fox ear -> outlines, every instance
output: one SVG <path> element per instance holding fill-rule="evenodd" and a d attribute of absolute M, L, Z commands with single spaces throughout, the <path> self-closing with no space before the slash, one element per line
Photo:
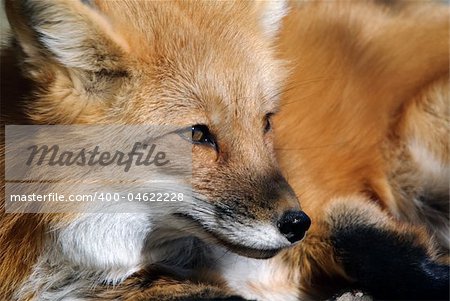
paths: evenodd
<path fill-rule="evenodd" d="M 15 37 L 26 56 L 28 62 L 32 64 L 36 62 L 46 60 L 70 68 L 94 72 L 117 69 L 120 58 L 128 49 L 127 43 L 117 34 L 113 30 L 111 25 L 105 17 L 86 1 L 74 0 L 5 0 L 5 9 Z"/>
<path fill-rule="evenodd" d="M 268 37 L 273 38 L 278 32 L 281 27 L 283 17 L 287 14 L 288 10 L 288 5 L 287 1 L 283 0 L 272 0 L 268 1 L 256 1 L 256 5 L 260 6 L 261 13 L 260 16 L 260 23 L 263 31 Z"/>

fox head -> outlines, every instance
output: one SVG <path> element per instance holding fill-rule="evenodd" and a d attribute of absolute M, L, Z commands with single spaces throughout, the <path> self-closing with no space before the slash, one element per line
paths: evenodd
<path fill-rule="evenodd" d="M 310 225 L 310 220 L 300 209 L 296 196 L 282 175 L 275 160 L 272 142 L 271 116 L 277 112 L 277 99 L 285 73 L 283 63 L 274 57 L 273 41 L 287 8 L 283 1 L 230 2 L 190 1 L 161 2 L 157 1 L 83 1 L 63 0 L 39 1 L 30 0 L 6 1 L 6 9 L 16 41 L 23 57 L 23 72 L 35 83 L 37 96 L 28 106 L 29 118 L 36 124 L 152 124 L 169 125 L 190 131 L 188 143 L 192 143 L 193 176 L 192 185 L 197 196 L 193 206 L 181 206 L 165 218 L 173 223 L 186 223 L 194 234 L 212 239 L 244 255 L 254 257 L 267 257 L 301 239 Z"/>

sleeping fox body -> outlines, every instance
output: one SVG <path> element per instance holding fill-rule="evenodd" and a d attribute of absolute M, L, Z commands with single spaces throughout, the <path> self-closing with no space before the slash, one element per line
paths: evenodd
<path fill-rule="evenodd" d="M 188 130 L 190 137 L 179 143 L 192 143 L 192 187 L 196 195 L 192 202 L 171 208 L 139 207 L 140 213 L 46 214 L 1 213 L 0 295 L 13 300 L 160 300 L 240 297 L 261 300 L 295 300 L 317 296 L 330 296 L 345 288 L 359 288 L 381 298 L 444 298 L 448 292 L 448 269 L 445 255 L 448 249 L 448 11 L 429 3 L 420 5 L 386 4 L 382 2 L 313 2 L 287 3 L 283 1 L 246 2 L 72 1 L 7 0 L 4 4 L 13 33 L 11 45 L 2 55 L 2 83 L 2 116 L 4 124 L 67 125 L 161 124 Z M 67 171 L 64 178 L 74 177 Z"/>
<path fill-rule="evenodd" d="M 443 268 L 438 277 L 442 285 L 440 293 L 431 280 L 421 277 L 413 280 L 420 272 L 414 266 L 431 258 L 448 264 L 449 240 L 449 162 L 450 103 L 449 86 L 449 8 L 432 2 L 386 1 L 360 2 L 356 1 L 326 2 L 301 4 L 286 18 L 280 41 L 284 56 L 295 63 L 281 101 L 282 108 L 275 121 L 277 154 L 282 169 L 299 197 L 303 208 L 311 217 L 313 224 L 306 239 L 292 250 L 300 265 L 300 280 L 305 291 L 315 291 L 320 296 L 335 282 L 338 287 L 347 281 L 373 294 L 376 299 L 448 299 L 448 268 Z M 409 252 L 397 252 L 402 247 Z M 337 255 L 330 259 L 330 251 Z M 430 288 L 423 290 L 422 284 Z"/>

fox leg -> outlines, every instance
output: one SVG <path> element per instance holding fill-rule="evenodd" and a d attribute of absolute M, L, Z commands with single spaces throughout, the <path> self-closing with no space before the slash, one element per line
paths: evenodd
<path fill-rule="evenodd" d="M 342 266 L 347 276 L 355 281 L 353 285 L 370 293 L 377 299 L 416 299 L 437 300 L 449 298 L 449 267 L 445 262 L 447 258 L 439 257 L 427 233 L 424 229 L 398 223 L 389 217 L 377 206 L 364 199 L 353 198 L 355 199 L 336 199 L 328 208 L 326 220 L 330 230 L 330 240 L 337 260 Z"/>
<path fill-rule="evenodd" d="M 164 268 L 153 266 L 140 271 L 119 285 L 115 286 L 100 285 L 89 291 L 82 298 L 86 300 L 94 301 L 99 300 L 105 301 L 109 300 L 134 301 L 170 301 L 174 300 L 181 301 L 204 301 L 208 300 L 229 301 L 244 301 L 246 300 L 232 293 L 223 286 L 219 284 L 213 284 L 203 283 L 196 281 L 182 279 L 177 275 Z"/>

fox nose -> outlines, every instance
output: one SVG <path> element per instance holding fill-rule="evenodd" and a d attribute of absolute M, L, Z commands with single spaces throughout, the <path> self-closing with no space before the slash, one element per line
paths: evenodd
<path fill-rule="evenodd" d="M 306 232 L 309 228 L 311 224 L 310 218 L 302 211 L 287 211 L 282 215 L 277 224 L 279 231 L 286 237 L 288 241 L 292 243 L 296 242 L 300 240 L 304 237 Z"/>

